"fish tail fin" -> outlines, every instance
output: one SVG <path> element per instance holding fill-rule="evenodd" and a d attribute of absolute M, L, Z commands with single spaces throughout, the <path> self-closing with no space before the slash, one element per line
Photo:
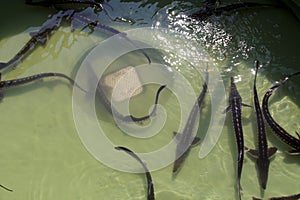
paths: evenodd
<path fill-rule="evenodd" d="M 55 76 L 64 78 L 68 80 L 75 86 L 81 90 L 86 93 L 88 93 L 88 91 L 83 88 L 76 82 L 74 81 L 76 80 L 74 80 L 68 76 L 64 74 L 60 73 L 53 73 L 52 76 Z"/>
<path fill-rule="evenodd" d="M 13 190 L 6 187 L 7 186 L 0 185 L 0 187 L 10 192 L 13 192 Z"/>
<path fill-rule="evenodd" d="M 238 196 L 239 200 L 242 200 L 241 196 L 243 192 L 242 193 L 243 190 L 241 186 L 240 181 L 238 183 L 238 187 L 237 185 L 238 189 L 237 187 L 238 191 Z"/>
<path fill-rule="evenodd" d="M 153 104 L 155 104 L 152 111 L 151 112 L 149 116 L 151 116 L 155 115 L 156 110 L 159 98 L 161 91 L 168 85 L 161 85 L 156 94 L 155 103 Z"/>

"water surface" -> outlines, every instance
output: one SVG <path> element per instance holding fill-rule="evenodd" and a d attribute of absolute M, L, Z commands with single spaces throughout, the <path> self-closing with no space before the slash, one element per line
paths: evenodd
<path fill-rule="evenodd" d="M 146 199 L 146 182 L 144 175 L 121 172 L 110 168 L 95 159 L 84 147 L 78 136 L 72 115 L 72 88 L 67 81 L 49 78 L 24 87 L 14 88 L 3 92 L 4 98 L 0 105 L 1 137 L 0 161 L 1 165 L 0 179 L 2 184 L 14 190 L 13 194 L 0 189 L 0 199 L 31 199 L 86 199 Z M 206 22 L 188 21 L 184 17 L 202 5 L 198 2 L 158 1 L 108 1 L 114 10 L 107 9 L 112 17 L 120 16 L 128 21 L 123 23 L 110 21 L 102 12 L 98 17 L 89 10 L 84 12 L 105 24 L 121 31 L 142 27 L 167 28 L 172 31 L 176 31 L 199 43 L 199 48 L 204 48 L 211 58 L 210 62 L 218 68 L 228 94 L 230 76 L 234 76 L 239 91 L 245 103 L 252 105 L 253 63 L 257 59 L 266 65 L 259 71 L 257 86 L 260 100 L 271 85 L 285 75 L 299 70 L 300 23 L 285 9 L 265 8 L 247 9 L 217 17 L 211 17 Z M 205 199 L 209 200 L 226 199 L 237 199 L 235 190 L 236 180 L 236 149 L 230 114 L 225 119 L 225 125 L 217 144 L 207 157 L 199 159 L 198 155 L 201 145 L 193 149 L 175 180 L 172 179 L 172 164 L 152 173 L 155 189 L 156 199 Z M 74 78 L 77 70 L 88 51 L 98 43 L 106 39 L 109 35 L 96 31 L 90 35 L 87 31 L 71 30 L 67 22 L 52 36 L 45 46 L 40 46 L 21 63 L 17 68 L 1 76 L 5 80 L 50 71 L 64 73 Z M 246 155 L 242 175 L 243 199 L 249 199 L 253 196 L 271 197 L 299 193 L 299 157 L 288 156 L 285 151 L 290 149 L 277 139 L 268 127 L 269 146 L 276 146 L 279 150 L 271 162 L 267 189 L 263 195 L 260 190 L 254 162 Z M 1 62 L 9 60 L 25 43 L 30 38 L 29 33 L 44 23 L 55 10 L 43 8 L 35 8 L 23 5 L 23 1 L 15 0 L 1 6 L 0 58 Z M 172 132 L 178 129 L 181 118 L 178 100 L 169 89 L 162 93 L 160 102 L 169 115 L 164 128 L 152 138 L 140 139 L 128 136 L 118 129 L 111 116 L 101 105 L 97 105 L 99 122 L 106 130 L 107 136 L 114 144 L 127 146 L 137 152 L 147 152 L 155 150 L 169 143 L 173 136 Z M 299 108 L 299 79 L 295 78 L 277 91 L 270 101 L 270 110 L 275 119 L 291 134 L 298 130 L 300 113 Z M 174 70 L 178 70 L 189 80 L 196 92 L 201 91 L 203 79 L 189 63 L 172 56 L 166 52 L 160 52 L 165 60 Z M 130 108 L 133 114 L 142 115 L 146 114 L 153 101 L 153 96 L 158 86 L 154 84 L 146 86 L 144 94 L 133 98 Z M 256 147 L 256 120 L 253 108 L 243 108 L 243 118 L 245 146 Z M 123 57 L 111 65 L 111 71 L 128 66 L 135 66 L 148 62 L 138 51 Z M 207 121 L 200 123 L 199 133 L 204 137 L 210 117 L 210 101 L 207 97 L 201 116 Z M 162 59 L 157 51 L 148 51 L 153 59 Z"/>

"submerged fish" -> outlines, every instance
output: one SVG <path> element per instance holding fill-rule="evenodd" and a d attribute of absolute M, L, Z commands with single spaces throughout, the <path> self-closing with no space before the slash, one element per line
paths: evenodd
<path fill-rule="evenodd" d="M 140 117 L 136 117 L 132 115 L 124 116 L 123 115 L 123 119 L 122 117 L 121 120 L 126 121 L 131 121 L 131 120 L 135 122 L 140 122 L 144 121 L 148 119 L 155 114 L 156 111 L 159 98 L 159 96 L 161 92 L 167 85 L 162 85 L 162 87 L 161 85 L 157 91 L 155 99 L 154 106 L 150 114 L 145 116 Z"/>
<path fill-rule="evenodd" d="M 89 0 L 47 0 L 37 1 L 27 0 L 24 2 L 28 5 L 38 6 L 53 7 L 60 10 L 62 5 L 67 5 L 76 7 L 80 6 L 80 8 L 94 7 L 101 10 L 103 9 L 102 3 L 97 1 Z"/>
<path fill-rule="evenodd" d="M 156 111 L 160 93 L 166 86 L 167 85 L 162 85 L 157 91 L 153 109 L 152 110 L 150 114 L 145 116 L 140 117 L 136 117 L 132 115 L 127 115 L 125 116 L 118 111 L 117 110 L 117 109 L 112 106 L 110 102 L 105 95 L 105 93 L 100 83 L 97 88 L 97 94 L 107 111 L 115 116 L 118 120 L 126 122 L 130 122 L 132 121 L 137 122 L 141 122 L 146 120 L 150 118 L 154 115 Z"/>
<path fill-rule="evenodd" d="M 204 0 L 203 3 L 203 7 L 208 10 L 209 9 L 215 9 L 220 4 L 219 0 Z"/>
<path fill-rule="evenodd" d="M 300 75 L 300 72 L 298 72 L 288 76 L 282 81 L 280 81 L 274 84 L 266 93 L 263 98 L 262 106 L 263 112 L 265 119 L 273 131 L 282 141 L 294 149 L 288 152 L 288 153 L 292 155 L 300 155 L 300 135 L 296 132 L 298 136 L 298 138 L 295 137 L 291 135 L 276 122 L 272 117 L 270 113 L 268 105 L 268 101 L 274 90 L 282 85 L 290 78 L 296 75 Z"/>
<path fill-rule="evenodd" d="M 22 48 L 15 56 L 6 63 L 0 63 L 0 70 L 2 70 L 6 68 L 15 67 L 21 62 L 23 58 L 31 52 L 39 45 L 45 45 L 49 38 L 60 25 L 63 18 L 66 17 L 70 17 L 73 13 L 73 11 L 65 11 L 57 13 L 49 22 L 48 22 L 44 25 L 42 27 L 39 31 L 32 33 L 31 34 L 31 38 Z"/>
<path fill-rule="evenodd" d="M 150 118 L 155 115 L 159 98 L 161 91 L 167 86 L 165 85 L 160 86 L 158 90 L 157 91 L 154 103 L 154 106 L 152 110 L 148 115 L 140 117 L 136 117 L 132 115 L 124 115 L 119 112 L 111 103 L 108 99 L 105 94 L 104 88 L 100 85 L 99 83 L 96 89 L 96 93 L 102 103 L 107 111 L 119 120 L 125 122 L 142 122 Z M 90 79 L 95 80 L 97 78 L 93 69 L 91 68 L 93 67 L 89 67 L 90 71 L 89 76 L 90 74 Z"/>
<path fill-rule="evenodd" d="M 60 77 L 64 78 L 68 80 L 73 84 L 83 91 L 86 92 L 86 90 L 85 90 L 78 85 L 75 81 L 66 75 L 61 73 L 57 73 L 50 72 L 46 73 L 42 73 L 26 77 L 16 79 L 0 81 L 0 92 L 1 90 L 26 84 L 34 81 L 40 79 L 48 77 Z M 0 94 L 0 100 L 4 99 L 3 98 L 3 94 L 1 92 Z M 0 80 L 1 80 L 1 72 L 0 74 Z"/>
<path fill-rule="evenodd" d="M 258 72 L 259 63 L 260 62 L 256 61 L 256 66 L 254 82 L 253 89 L 254 97 L 254 101 L 256 113 L 257 122 L 258 134 L 258 150 L 250 149 L 247 150 L 247 153 L 251 156 L 256 159 L 256 163 L 258 170 L 260 184 L 263 189 L 266 189 L 267 182 L 268 178 L 269 166 L 270 162 L 269 158 L 273 156 L 276 152 L 278 148 L 274 147 L 268 148 L 267 140 L 266 136 L 265 129 L 262 112 L 261 110 L 256 87 L 257 70 Z"/>
<path fill-rule="evenodd" d="M 125 147 L 119 146 L 114 148 L 118 150 L 122 150 L 124 151 L 137 160 L 142 166 L 144 168 L 147 180 L 147 187 L 148 185 L 147 194 L 147 200 L 155 200 L 154 189 L 154 188 L 151 175 L 145 163 L 133 152 L 129 149 Z"/>
<path fill-rule="evenodd" d="M 237 187 L 239 199 L 241 200 L 241 190 L 242 190 L 240 182 L 242 172 L 244 156 L 244 142 L 242 124 L 242 118 L 241 120 L 242 115 L 241 108 L 242 106 L 246 106 L 251 107 L 247 105 L 242 103 L 242 99 L 240 95 L 237 90 L 233 77 L 231 77 L 231 83 L 229 99 L 229 105 L 226 109 L 225 112 L 231 111 L 233 125 L 235 133 L 236 140 L 238 151 L 238 158 L 237 179 Z"/>
<path fill-rule="evenodd" d="M 193 136 L 193 132 L 195 127 L 196 120 L 199 113 L 199 109 L 204 99 L 207 90 L 208 76 L 208 72 L 206 72 L 206 78 L 205 82 L 202 87 L 203 87 L 202 91 L 199 95 L 196 101 L 193 106 L 185 126 L 183 130 L 182 134 L 181 134 L 174 132 L 177 141 L 176 154 L 176 159 L 173 166 L 173 175 L 178 172 L 184 162 L 186 158 L 189 153 L 192 146 L 196 146 L 200 141 L 200 138 L 196 136 L 196 137 Z"/>
<path fill-rule="evenodd" d="M 118 35 L 122 38 L 126 40 L 129 44 L 143 54 L 147 60 L 150 65 L 151 61 L 151 60 L 147 53 L 141 48 L 140 48 L 131 40 L 127 37 L 126 33 L 121 32 L 113 28 L 106 25 L 102 24 L 98 21 L 94 21 L 91 19 L 87 17 L 80 15 L 74 15 L 73 20 L 73 22 L 77 22 L 84 25 L 83 29 L 87 28 L 88 26 L 92 31 L 92 33 L 95 29 L 97 30 L 104 31 L 109 34 L 112 35 Z"/>
<path fill-rule="evenodd" d="M 111 17 L 107 11 L 103 6 L 104 4 L 110 6 L 108 7 L 112 7 L 110 5 L 102 0 L 45 0 L 34 2 L 31 0 L 26 0 L 25 4 L 26 3 L 28 5 L 36 6 L 53 7 L 58 10 L 73 10 L 77 12 L 81 11 L 88 8 L 94 8 L 94 12 L 97 13 L 100 11 L 103 11 L 107 17 L 111 19 L 113 21 L 119 21 L 118 18 L 114 19 Z"/>
<path fill-rule="evenodd" d="M 268 198 L 268 200 L 296 200 L 300 199 L 300 193 L 298 194 L 288 196 L 276 197 Z M 262 199 L 254 197 L 251 198 L 254 200 L 262 200 Z"/>
<path fill-rule="evenodd" d="M 236 3 L 224 6 L 217 7 L 213 6 L 207 6 L 204 8 L 190 15 L 191 18 L 196 19 L 201 21 L 205 20 L 209 17 L 215 15 L 221 15 L 225 13 L 226 12 L 233 11 L 238 9 L 242 9 L 253 7 L 280 7 L 281 9 L 282 5 L 274 4 L 257 3 L 253 2 L 239 2 L 237 3 Z"/>
<path fill-rule="evenodd" d="M 12 192 L 14 191 L 0 184 L 0 187 L 10 192 Z"/>

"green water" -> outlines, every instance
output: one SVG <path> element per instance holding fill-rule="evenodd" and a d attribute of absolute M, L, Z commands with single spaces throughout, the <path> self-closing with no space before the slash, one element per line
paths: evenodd
<path fill-rule="evenodd" d="M 22 87 L 18 87 L 3 91 L 4 98 L 0 105 L 1 139 L 0 164 L 0 183 L 14 190 L 12 193 L 0 189 L 0 199 L 10 200 L 82 199 L 146 199 L 146 182 L 144 174 L 134 174 L 117 171 L 96 160 L 86 149 L 79 138 L 73 118 L 72 107 L 72 88 L 67 81 L 50 78 Z M 256 59 L 268 64 L 259 72 L 257 84 L 260 100 L 271 85 L 285 75 L 299 70 L 300 25 L 289 12 L 283 9 L 250 9 L 214 18 L 205 23 L 179 21 L 180 12 L 191 12 L 193 4 L 168 1 L 145 1 L 141 2 L 110 1 L 113 11 L 108 8 L 109 13 L 114 17 L 121 16 L 133 22 L 132 24 L 112 22 L 102 12 L 98 17 L 101 22 L 122 31 L 143 26 L 149 26 L 179 31 L 197 42 L 207 51 L 211 58 L 210 62 L 216 65 L 221 75 L 228 95 L 229 77 L 234 76 L 237 81 L 237 87 L 245 103 L 252 105 L 253 64 Z M 201 199 L 213 200 L 222 199 L 237 199 L 235 187 L 236 183 L 236 148 L 230 115 L 228 114 L 220 137 L 216 146 L 205 158 L 199 160 L 198 153 L 202 144 L 192 149 L 183 167 L 174 180 L 172 178 L 172 164 L 162 169 L 152 172 L 156 199 L 192 200 Z M 99 42 L 104 40 L 109 36 L 98 32 L 89 35 L 84 31 L 72 31 L 66 22 L 50 39 L 45 46 L 39 47 L 22 62 L 16 69 L 2 75 L 3 80 L 26 76 L 42 72 L 60 72 L 74 77 L 86 53 Z M 267 127 L 269 146 L 278 146 L 278 151 L 271 162 L 267 188 L 263 195 L 260 191 L 255 164 L 249 157 L 245 156 L 242 178 L 243 199 L 249 199 L 253 196 L 272 197 L 300 193 L 299 157 L 288 156 L 285 151 L 290 149 L 278 140 Z M 1 62 L 9 60 L 25 43 L 30 38 L 29 33 L 41 25 L 55 10 L 25 6 L 21 0 L 15 0 L 1 6 L 0 57 Z M 108 138 L 116 145 L 124 145 L 137 152 L 148 152 L 161 148 L 172 140 L 173 130 L 178 130 L 181 119 L 178 100 L 170 90 L 164 90 L 159 101 L 168 114 L 163 130 L 153 137 L 145 139 L 140 139 L 129 136 L 120 131 L 107 111 L 100 105 L 96 106 L 99 122 L 104 128 Z M 299 130 L 300 80 L 295 78 L 275 92 L 270 102 L 271 115 L 291 134 Z M 146 86 L 142 95 L 133 98 L 129 108 L 133 114 L 141 116 L 147 114 L 158 86 L 155 84 Z M 246 146 L 256 147 L 256 122 L 254 109 L 243 107 L 243 126 Z M 176 62 L 176 58 L 169 58 L 169 63 L 186 77 L 197 92 L 201 91 L 202 79 L 186 61 Z M 134 65 L 145 64 L 146 60 L 138 51 L 124 56 L 112 64 L 110 70 Z M 210 101 L 207 97 L 201 118 L 206 122 L 201 122 L 199 133 L 203 139 L 208 125 L 210 110 Z M 149 52 L 151 58 L 159 60 L 158 51 Z M 161 52 L 164 55 L 171 55 Z"/>

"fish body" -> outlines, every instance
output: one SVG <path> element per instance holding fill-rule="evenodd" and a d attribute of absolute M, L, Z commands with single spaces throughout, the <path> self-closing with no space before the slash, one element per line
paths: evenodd
<path fill-rule="evenodd" d="M 147 180 L 147 187 L 148 185 L 147 194 L 147 200 L 155 200 L 154 189 L 154 187 L 150 171 L 149 170 L 146 165 L 134 152 L 127 148 L 125 147 L 119 146 L 114 148 L 118 150 L 122 150 L 124 151 L 130 155 L 134 158 L 140 163 L 141 163 L 142 167 L 144 168 Z"/>
<path fill-rule="evenodd" d="M 82 9 L 89 7 L 93 7 L 98 9 L 101 10 L 103 9 L 101 2 L 90 0 L 50 0 L 52 1 L 47 0 L 37 1 L 33 2 L 32 0 L 26 0 L 25 4 L 26 3 L 28 5 L 38 6 L 53 7 L 57 9 L 62 9 L 64 5 L 65 6 L 71 6 L 75 8 Z"/>
<path fill-rule="evenodd" d="M 119 120 L 123 122 L 142 122 L 150 118 L 154 115 L 156 111 L 159 98 L 161 91 L 167 86 L 165 85 L 160 86 L 158 90 L 157 91 L 155 99 L 154 106 L 150 114 L 145 116 L 140 117 L 136 117 L 132 115 L 124 115 L 117 110 L 111 103 L 108 99 L 105 94 L 104 88 L 100 85 L 102 84 L 98 84 L 96 91 L 97 96 L 104 106 L 107 111 Z M 90 75 L 92 80 L 97 78 L 93 69 L 91 68 L 93 67 L 89 67 L 91 72 Z"/>
<path fill-rule="evenodd" d="M 104 4 L 108 6 L 112 9 L 113 9 L 109 4 L 101 0 L 54 0 L 48 1 L 50 0 L 44 0 L 36 2 L 34 2 L 31 0 L 26 0 L 26 4 L 28 5 L 37 6 L 52 7 L 56 9 L 57 10 L 73 10 L 77 12 L 90 8 L 94 8 L 94 13 L 96 14 L 101 11 L 103 11 L 107 17 L 113 21 L 119 21 L 121 20 L 117 18 L 113 19 L 109 14 L 105 8 L 103 6 Z"/>
<path fill-rule="evenodd" d="M 273 197 L 267 199 L 269 200 L 296 200 L 300 199 L 300 193 L 298 194 L 287 196 L 277 197 Z M 252 197 L 252 200 L 262 200 L 262 199 L 254 197 Z"/>
<path fill-rule="evenodd" d="M 206 79 L 204 84 L 203 85 L 202 91 L 199 95 L 194 105 L 193 106 L 183 131 L 182 134 L 181 134 L 174 132 L 176 138 L 178 142 L 177 141 L 176 154 L 176 159 L 173 166 L 173 175 L 178 172 L 185 160 L 190 151 L 191 147 L 196 145 L 200 142 L 200 138 L 196 136 L 196 137 L 193 136 L 193 132 L 195 127 L 196 120 L 199 113 L 199 109 L 204 99 L 205 95 L 207 91 L 208 73 L 207 71 L 206 74 Z M 192 144 L 191 142 L 192 139 Z"/>
<path fill-rule="evenodd" d="M 76 15 L 75 17 L 74 15 L 73 21 L 85 25 L 83 28 L 84 29 L 88 27 L 91 29 L 91 32 L 95 31 L 93 30 L 98 30 L 103 31 L 108 34 L 111 35 L 118 35 L 125 40 L 136 49 L 142 53 L 140 54 L 143 54 L 147 60 L 149 64 L 151 64 L 151 60 L 150 58 L 144 50 L 144 49 L 138 47 L 132 40 L 128 38 L 126 33 L 122 32 L 119 31 L 113 28 L 106 25 L 102 24 L 98 21 L 94 21 L 87 17 L 80 15 Z"/>
<path fill-rule="evenodd" d="M 21 49 L 15 56 L 6 63 L 0 63 L 0 70 L 7 68 L 15 67 L 19 64 L 20 64 L 23 58 L 36 48 L 39 44 L 44 45 L 45 45 L 47 41 L 48 41 L 51 34 L 53 34 L 54 30 L 58 28 L 60 26 L 61 22 L 64 17 L 72 15 L 73 11 L 68 11 L 64 12 L 60 12 L 51 19 L 50 22 L 42 26 L 42 27 L 39 31 L 31 33 L 31 38 Z"/>
<path fill-rule="evenodd" d="M 32 37 L 22 48 L 13 58 L 6 63 L 0 63 L 0 70 L 4 69 L 5 68 L 10 68 L 15 67 L 20 64 L 22 59 L 26 56 L 26 54 L 34 49 L 37 44 L 45 44 L 48 37 L 46 32 L 42 32 L 44 33 L 36 34 L 38 35 Z"/>
<path fill-rule="evenodd" d="M 26 84 L 34 81 L 40 79 L 48 77 L 60 77 L 64 78 L 68 80 L 73 84 L 78 87 L 85 92 L 87 92 L 82 88 L 72 79 L 66 75 L 61 73 L 57 73 L 49 72 L 47 73 L 42 73 L 26 77 L 22 78 L 15 79 L 9 80 L 0 81 L 0 91 L 6 89 Z M 3 95 L 1 93 L 0 99 L 4 98 L 3 97 Z M 0 80 L 1 78 L 1 73 L 0 75 Z"/>
<path fill-rule="evenodd" d="M 261 110 L 257 92 L 256 85 L 256 81 L 258 68 L 259 64 L 257 60 L 256 64 L 256 68 L 254 82 L 253 90 L 254 96 L 254 102 L 256 113 L 258 132 L 258 150 L 250 149 L 246 152 L 251 156 L 256 159 L 256 162 L 258 170 L 260 184 L 263 189 L 266 189 L 267 182 L 268 178 L 269 166 L 270 162 L 269 158 L 273 156 L 276 152 L 278 148 L 272 147 L 273 148 L 268 148 L 267 140 L 266 136 L 264 123 L 262 111 Z"/>
<path fill-rule="evenodd" d="M 200 9 L 200 10 L 190 15 L 190 17 L 201 21 L 205 20 L 209 17 L 213 15 L 217 16 L 220 15 L 224 14 L 226 12 L 233 11 L 238 9 L 242 9 L 254 7 L 271 7 L 269 6 L 276 7 L 282 7 L 281 5 L 273 4 L 269 4 L 250 2 L 240 2 L 238 3 L 231 4 L 229 5 L 216 7 L 214 6 L 205 7 L 204 9 Z"/>
<path fill-rule="evenodd" d="M 238 158 L 237 179 L 237 187 L 239 199 L 241 200 L 241 190 L 242 190 L 240 181 L 242 172 L 244 157 L 244 142 L 242 124 L 242 118 L 241 120 L 242 115 L 242 111 L 241 107 L 244 106 L 249 106 L 247 105 L 242 103 L 242 99 L 235 85 L 233 77 L 231 77 L 231 82 L 229 100 L 229 106 L 226 108 L 225 112 L 231 111 L 233 125 L 235 134 L 237 147 L 238 151 Z"/>
<path fill-rule="evenodd" d="M 300 199 L 300 192 L 299 194 L 291 195 L 290 196 L 276 197 L 269 198 L 269 200 L 296 200 Z"/>
<path fill-rule="evenodd" d="M 137 122 L 141 122 L 146 120 L 153 116 L 156 110 L 159 97 L 160 93 L 166 86 L 167 85 L 163 85 L 158 89 L 155 100 L 155 105 L 152 110 L 150 114 L 145 116 L 140 117 L 136 117 L 132 115 L 127 115 L 125 116 L 118 111 L 112 106 L 110 102 L 105 95 L 105 93 L 103 89 L 99 83 L 96 93 L 97 91 L 98 96 L 106 109 L 109 113 L 114 115 L 118 120 L 125 122 L 130 122 L 132 121 Z"/>
<path fill-rule="evenodd" d="M 266 93 L 263 98 L 262 107 L 263 112 L 264 116 L 265 119 L 273 131 L 282 141 L 294 149 L 288 152 L 288 153 L 292 155 L 300 155 L 300 137 L 298 133 L 297 132 L 298 138 L 295 137 L 291 135 L 274 120 L 270 113 L 268 105 L 268 101 L 274 90 L 282 85 L 291 77 L 300 74 L 300 72 L 298 72 L 286 77 L 283 81 L 280 81 L 274 84 Z"/>

